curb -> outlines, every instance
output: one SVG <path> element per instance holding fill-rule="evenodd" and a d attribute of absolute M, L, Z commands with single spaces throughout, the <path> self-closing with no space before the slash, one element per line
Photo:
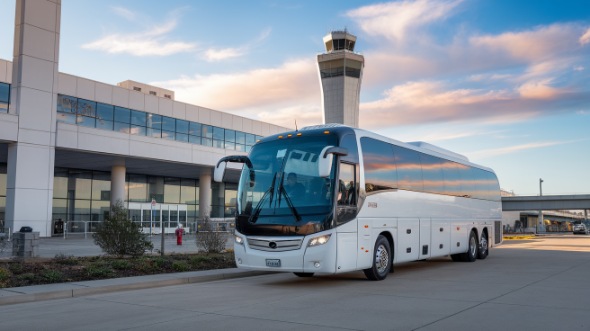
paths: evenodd
<path fill-rule="evenodd" d="M 270 274 L 273 272 L 257 271 L 237 271 L 237 269 L 222 269 L 213 271 L 193 272 L 188 273 L 203 273 L 203 275 L 198 275 L 188 276 L 184 273 L 166 274 L 121 278 L 93 281 L 32 286 L 18 288 L 9 288 L 0 290 L 0 306 L 5 305 L 78 297 L 122 291 L 135 290 L 205 282 L 257 276 Z M 60 290 L 48 289 L 52 287 L 68 287 Z M 157 280 L 146 280 L 146 278 L 161 278 L 166 278 Z M 101 284 L 99 283 L 115 283 L 113 284 Z M 43 287 L 49 288 L 45 291 Z M 126 284 L 119 284 L 122 282 Z"/>

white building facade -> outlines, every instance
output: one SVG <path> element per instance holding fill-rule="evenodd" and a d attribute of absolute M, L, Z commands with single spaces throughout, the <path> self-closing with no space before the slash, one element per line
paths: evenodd
<path fill-rule="evenodd" d="M 64 222 L 70 224 L 70 231 L 82 230 L 89 231 L 105 217 L 112 203 L 121 200 L 130 210 L 131 217 L 136 221 L 159 220 L 174 228 L 178 222 L 186 226 L 205 216 L 219 217 L 230 216 L 236 189 L 230 185 L 212 183 L 212 170 L 218 159 L 229 154 L 247 153 L 259 137 L 289 130 L 283 127 L 177 101 L 171 91 L 131 81 L 115 86 L 59 72 L 59 49 L 61 0 L 17 1 L 16 5 L 14 52 L 13 61 L 0 60 L 0 227 L 16 232 L 23 226 L 30 226 L 44 237 L 61 233 Z M 133 86 L 140 87 L 142 91 L 133 90 Z"/>

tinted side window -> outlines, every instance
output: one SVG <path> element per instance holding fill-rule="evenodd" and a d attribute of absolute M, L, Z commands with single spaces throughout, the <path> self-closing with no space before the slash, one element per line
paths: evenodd
<path fill-rule="evenodd" d="M 437 157 L 425 154 L 420 154 L 422 169 L 424 191 L 428 192 L 439 193 L 444 193 L 444 184 L 443 169 L 444 161 Z"/>
<path fill-rule="evenodd" d="M 376 191 L 397 188 L 397 177 L 395 161 L 393 155 L 392 147 L 387 143 L 369 138 L 361 138 L 362 155 L 364 164 L 365 186 L 365 191 L 368 193 Z"/>
<path fill-rule="evenodd" d="M 358 163 L 358 149 L 355 136 L 351 134 L 347 134 L 342 137 L 340 142 L 340 146 L 347 149 L 349 154 L 341 158 L 341 160 L 354 163 Z"/>
<path fill-rule="evenodd" d="M 415 151 L 397 146 L 392 146 L 394 151 L 394 156 L 397 167 L 398 181 L 398 185 L 400 189 L 403 189 L 415 191 L 421 191 L 423 190 L 421 162 L 420 159 L 420 153 Z"/>
<path fill-rule="evenodd" d="M 467 166 L 463 165 L 450 161 L 445 161 L 443 168 L 444 182 L 444 194 L 456 196 L 463 196 L 462 175 L 462 168 L 467 168 Z"/>

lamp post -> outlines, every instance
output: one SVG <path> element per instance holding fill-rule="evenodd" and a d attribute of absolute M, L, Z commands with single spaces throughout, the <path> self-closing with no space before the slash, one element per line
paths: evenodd
<path fill-rule="evenodd" d="M 542 232 L 544 232 L 544 228 L 543 213 L 541 209 L 539 209 L 537 227 L 537 233 Z M 542 183 L 544 182 L 542 178 L 540 178 L 539 181 L 540 197 L 542 197 Z"/>

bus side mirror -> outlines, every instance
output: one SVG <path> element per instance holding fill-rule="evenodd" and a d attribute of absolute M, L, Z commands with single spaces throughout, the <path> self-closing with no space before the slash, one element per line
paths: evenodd
<path fill-rule="evenodd" d="M 217 182 L 223 182 L 223 178 L 225 173 L 226 165 L 228 163 L 224 162 L 219 162 L 216 166 L 214 170 L 214 181 Z"/>
<path fill-rule="evenodd" d="M 320 156 L 318 160 L 318 173 L 319 177 L 329 177 L 331 171 L 334 155 L 343 156 L 348 155 L 348 150 L 344 148 L 331 146 L 327 146 L 320 152 Z"/>
<path fill-rule="evenodd" d="M 255 182 L 255 175 L 252 164 L 248 156 L 240 155 L 234 155 L 230 156 L 227 156 L 220 159 L 216 165 L 214 172 L 214 181 L 219 182 L 223 182 L 223 180 L 227 164 L 225 163 L 230 162 L 241 163 L 245 164 L 249 168 L 250 184 L 249 182 L 250 187 L 253 187 Z"/>

